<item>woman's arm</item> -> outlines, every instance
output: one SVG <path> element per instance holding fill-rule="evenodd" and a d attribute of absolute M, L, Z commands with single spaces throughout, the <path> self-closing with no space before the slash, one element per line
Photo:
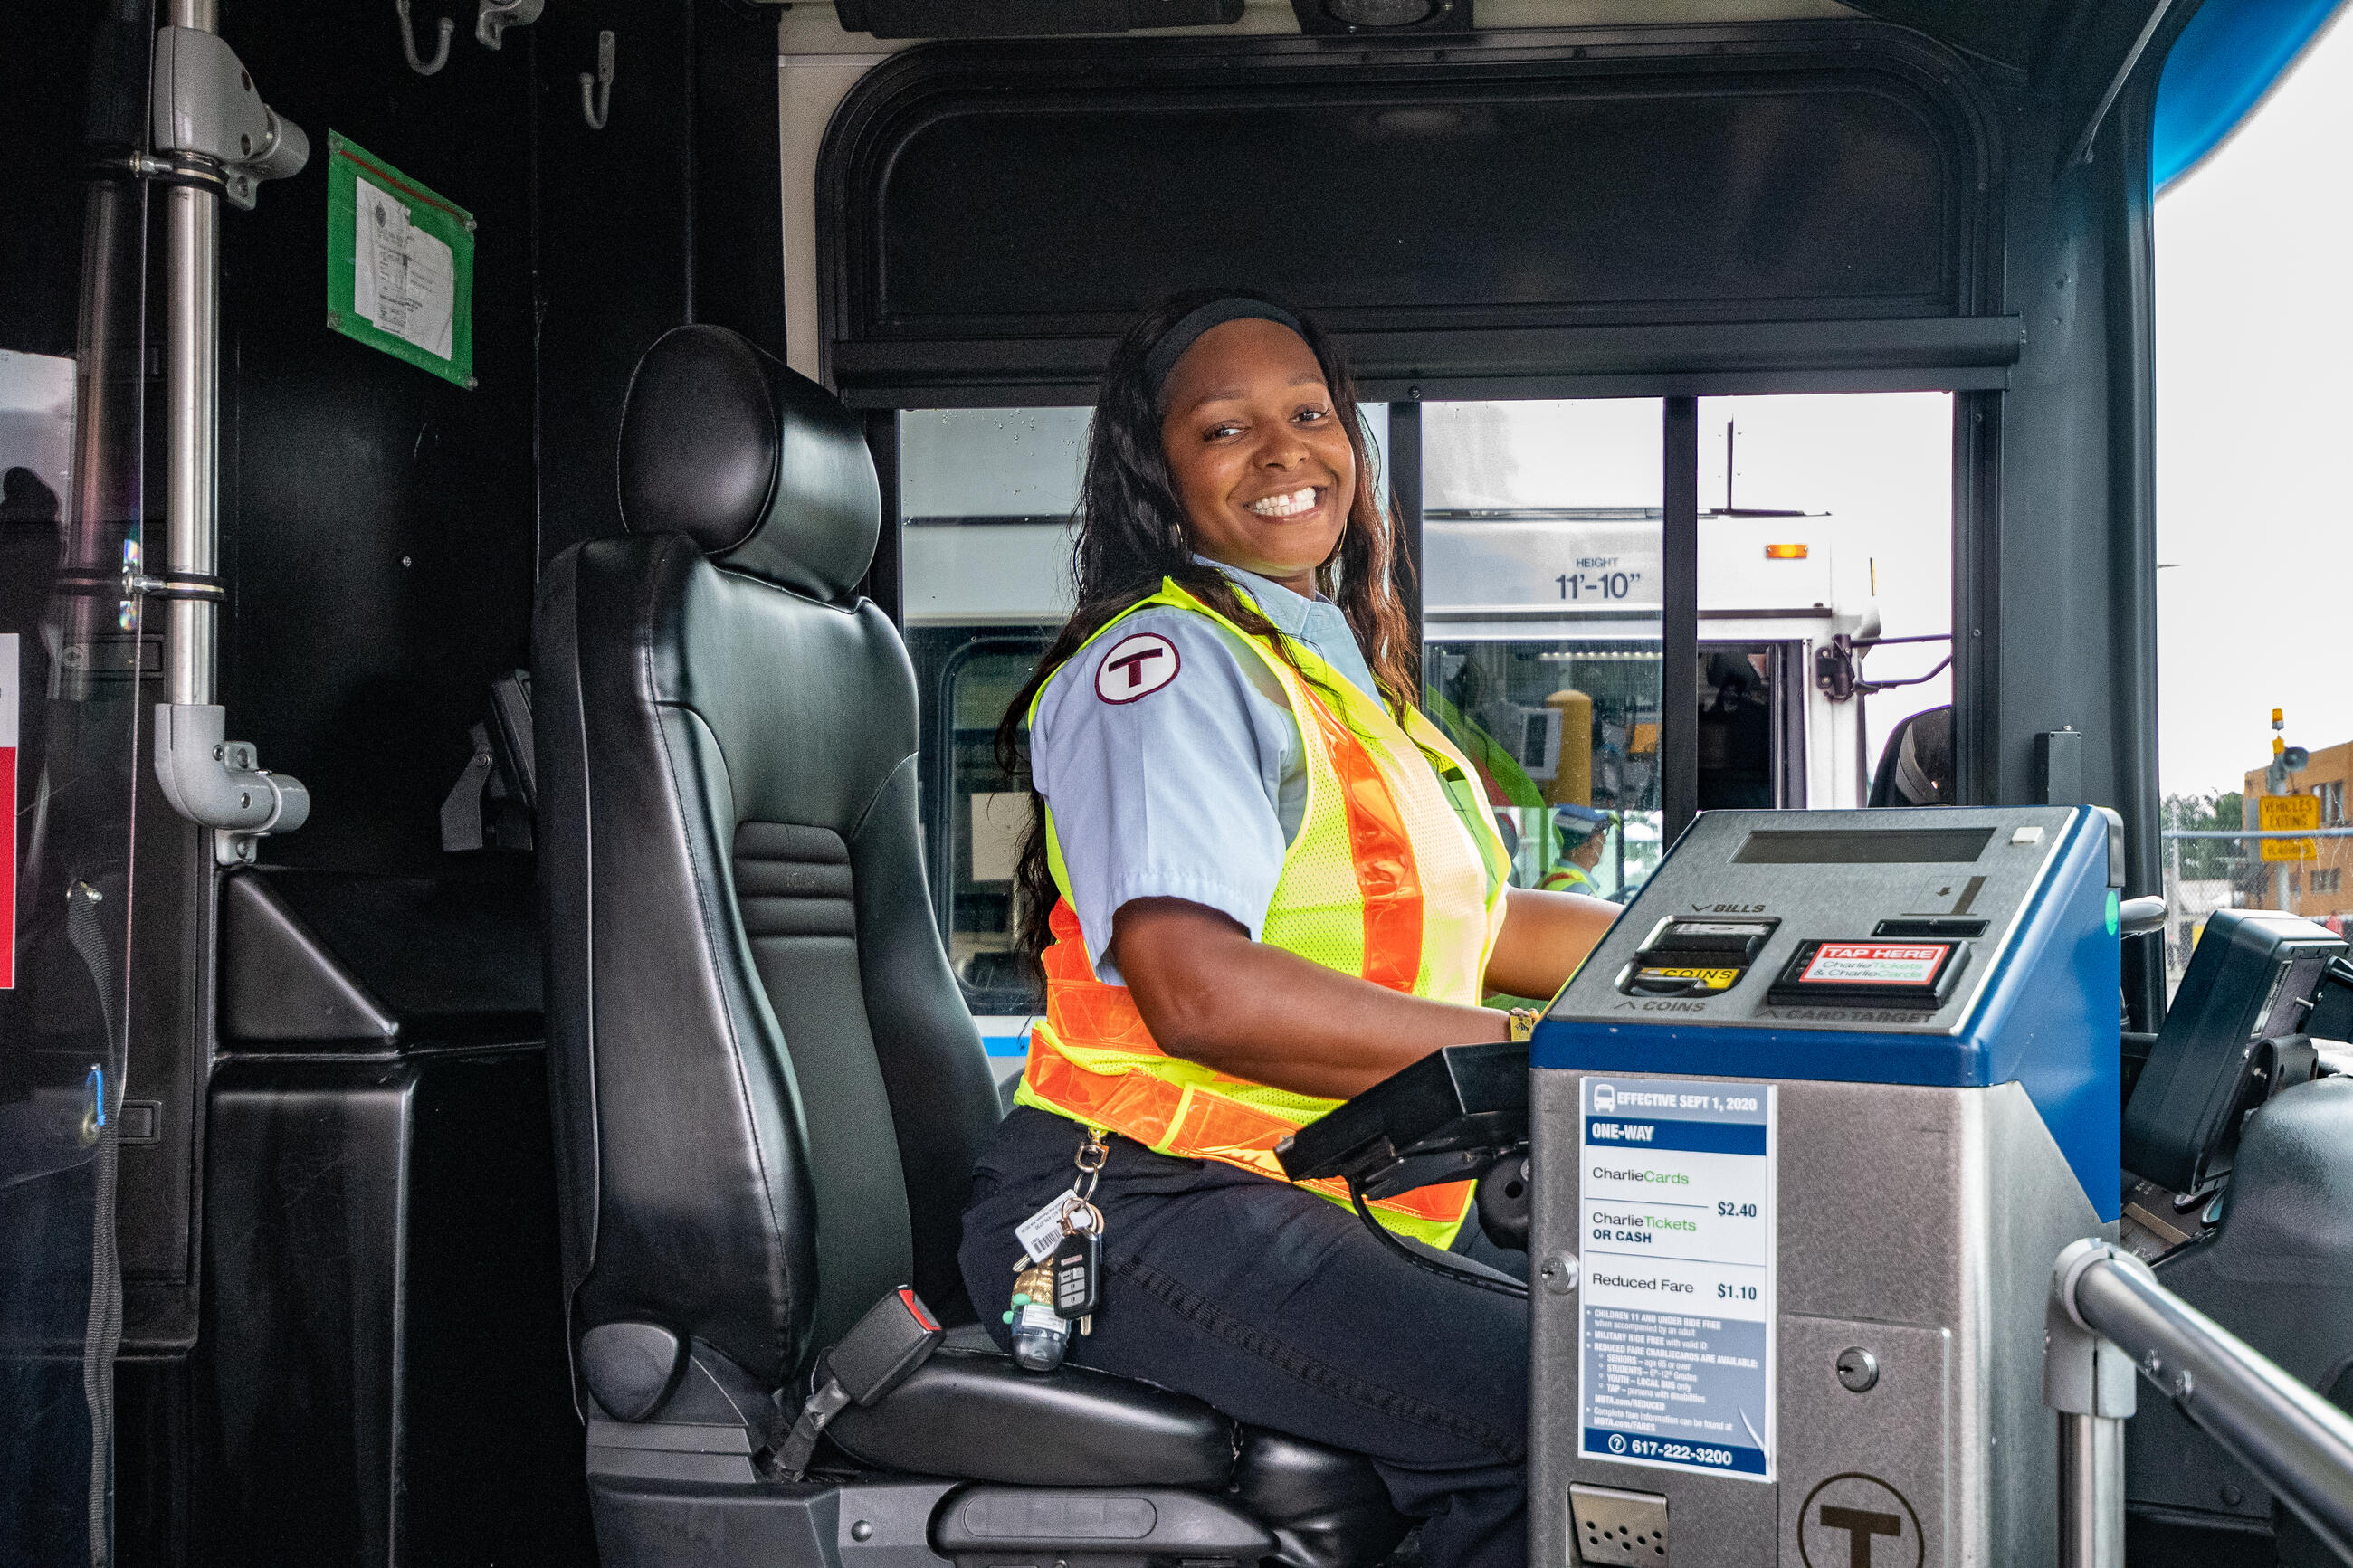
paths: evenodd
<path fill-rule="evenodd" d="M 1508 1037 L 1508 1016 L 1495 1010 L 1411 997 L 1250 939 L 1241 925 L 1214 910 L 1176 898 L 1130 900 L 1116 911 L 1111 956 L 1156 1042 L 1168 1053 L 1231 1075 L 1301 1093 L 1345 1100 L 1446 1045 L 1503 1040 Z M 1620 910 L 1604 900 L 1516 889 L 1509 890 L 1504 926 L 1485 974 L 1490 988 L 1520 995 L 1551 996 L 1605 933 Z"/>
<path fill-rule="evenodd" d="M 1607 932 L 1621 910 L 1620 905 L 1588 896 L 1513 887 L 1508 892 L 1505 919 L 1484 973 L 1488 990 L 1533 998 L 1552 998 Z"/>
<path fill-rule="evenodd" d="M 1508 1037 L 1508 1016 L 1491 1009 L 1411 997 L 1251 939 L 1240 923 L 1202 905 L 1173 898 L 1145 898 L 1125 902 L 1116 912 L 1111 955 L 1155 1042 L 1166 1052 L 1222 1072 L 1298 1093 L 1337 1099 L 1352 1097 L 1445 1045 L 1502 1040 Z"/>

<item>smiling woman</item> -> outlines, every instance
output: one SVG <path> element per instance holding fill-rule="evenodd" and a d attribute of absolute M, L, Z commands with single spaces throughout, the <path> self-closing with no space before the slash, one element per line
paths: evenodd
<path fill-rule="evenodd" d="M 1521 1300 L 1409 1266 L 1358 1226 L 1341 1195 L 1289 1183 L 1273 1152 L 1285 1134 L 1443 1045 L 1507 1038 L 1512 1020 L 1480 1003 L 1488 994 L 1551 994 L 1611 922 L 1614 905 L 1511 886 L 1510 861 L 1468 761 L 1419 710 L 1408 627 L 1347 371 L 1313 322 L 1261 297 L 1179 296 L 1138 322 L 1113 357 L 1090 432 L 1076 546 L 1077 610 L 1008 712 L 999 742 L 1017 777 L 1025 725 L 1036 819 L 1018 879 L 1024 945 L 1041 962 L 1048 991 L 1013 1111 L 979 1163 L 960 1261 L 976 1303 L 1005 1290 L 1017 1226 L 1060 1215 L 1075 1158 L 1089 1172 L 1103 1276 L 1092 1334 L 1069 1340 L 1058 1315 L 1018 1295 L 999 1333 L 1027 1365 L 1071 1358 L 1203 1397 L 1240 1419 L 1367 1454 L 1401 1513 L 1425 1519 L 1421 1552 L 1433 1567 L 1514 1568 L 1525 1560 L 1525 1309 Z M 1370 1212 L 1392 1232 L 1441 1248 L 1465 1238 L 1469 1182 L 1377 1200 Z"/>
<path fill-rule="evenodd" d="M 1199 552 L 1313 597 L 1315 571 L 1334 552 L 1357 497 L 1357 453 L 1316 358 L 1295 329 L 1267 319 L 1239 319 L 1210 327 L 1176 363 L 1163 391 L 1163 441 L 1172 481 L 1196 532 Z"/>

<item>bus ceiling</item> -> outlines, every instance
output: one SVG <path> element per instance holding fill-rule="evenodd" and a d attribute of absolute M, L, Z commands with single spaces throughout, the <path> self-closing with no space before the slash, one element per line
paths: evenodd
<path fill-rule="evenodd" d="M 887 41 L 1210 32 L 1355 37 L 1460 34 L 1518 28 L 1873 16 L 1917 29 L 1957 49 L 2016 68 L 2031 69 L 2082 8 L 2060 0 L 1990 0 L 1962 6 L 1926 0 L 1729 0 L 1678 5 L 1644 4 L 1644 0 L 836 0 L 829 18 L 823 5 L 795 7 L 849 31 Z M 2329 10 L 2329 0 L 2306 0 L 2298 6 L 2240 5 L 2241 11 Z"/>

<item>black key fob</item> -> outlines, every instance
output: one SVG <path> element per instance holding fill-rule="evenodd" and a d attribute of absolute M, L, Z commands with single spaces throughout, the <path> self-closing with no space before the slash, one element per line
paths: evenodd
<path fill-rule="evenodd" d="M 1100 1297 L 1101 1239 L 1091 1231 L 1067 1233 L 1060 1240 L 1052 1257 L 1055 1311 L 1068 1321 L 1087 1317 L 1096 1310 Z"/>

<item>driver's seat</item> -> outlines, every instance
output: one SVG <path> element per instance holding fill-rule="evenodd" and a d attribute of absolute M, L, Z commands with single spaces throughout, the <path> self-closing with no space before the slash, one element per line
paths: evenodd
<path fill-rule="evenodd" d="M 624 413 L 617 478 L 628 536 L 589 541 L 557 558 L 542 584 L 533 651 L 550 1053 L 558 1124 L 571 1342 L 600 1556 L 607 1568 L 754 1563 L 814 1568 L 1176 1563 L 1354 1568 L 1383 1557 L 1407 1529 L 1363 1459 L 1234 1423 L 1192 1397 L 1079 1368 L 1042 1376 L 1016 1369 L 973 1323 L 955 1260 L 970 1170 L 999 1112 L 990 1071 L 942 951 L 925 889 L 917 814 L 917 698 L 907 654 L 888 618 L 857 594 L 881 526 L 877 479 L 856 419 L 827 393 L 723 329 L 684 326 L 661 338 L 637 368 Z M 883 1294 L 908 1283 L 958 1331 L 894 1393 L 838 1417 L 808 1481 L 776 1480 L 770 1451 L 807 1394 L 818 1356 Z"/>

